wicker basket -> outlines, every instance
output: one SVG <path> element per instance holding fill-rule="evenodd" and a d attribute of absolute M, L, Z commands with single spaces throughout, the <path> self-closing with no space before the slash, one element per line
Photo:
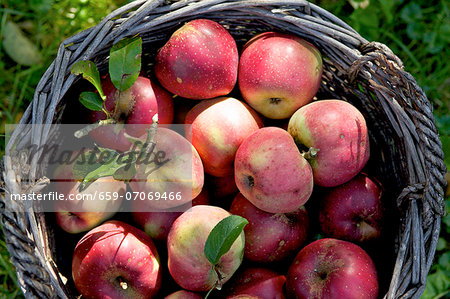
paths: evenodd
<path fill-rule="evenodd" d="M 70 73 L 70 66 L 80 60 L 93 60 L 104 70 L 107 66 L 107 55 L 112 44 L 124 37 L 139 33 L 144 41 L 145 62 L 151 65 L 156 51 L 179 25 L 194 18 L 207 18 L 215 20 L 227 27 L 240 46 L 257 33 L 269 30 L 284 31 L 296 34 L 315 44 L 323 54 L 324 60 L 323 82 L 319 94 L 323 98 L 339 98 L 353 103 L 366 117 L 371 136 L 371 167 L 384 184 L 388 203 L 394 211 L 395 226 L 392 230 L 392 259 L 386 260 L 385 283 L 381 288 L 380 298 L 418 298 L 424 291 L 427 275 L 432 264 L 440 229 L 440 221 L 444 211 L 445 168 L 442 147 L 434 122 L 431 105 L 413 77 L 403 70 L 402 62 L 383 44 L 367 41 L 348 25 L 320 7 L 302 0 L 245 0 L 241 1 L 203 0 L 166 1 L 160 0 L 138 0 L 122 7 L 110 14 L 96 26 L 79 33 L 62 43 L 55 59 L 38 84 L 33 101 L 24 114 L 20 124 L 59 123 L 69 103 L 66 94 L 79 79 Z M 27 193 L 39 191 L 45 186 L 44 169 L 33 160 L 30 164 L 20 156 L 5 156 L 2 164 L 3 188 L 1 218 L 12 262 L 16 268 L 21 287 L 27 298 L 69 298 L 79 296 L 66 280 L 60 271 L 64 263 L 54 251 L 54 232 L 45 214 L 36 212 L 30 203 L 14 202 L 7 199 L 10 193 Z M 20 141 L 27 140 L 39 145 L 45 143 L 49 137 L 44 128 L 30 132 L 16 129 L 7 146 L 7 150 Z"/>

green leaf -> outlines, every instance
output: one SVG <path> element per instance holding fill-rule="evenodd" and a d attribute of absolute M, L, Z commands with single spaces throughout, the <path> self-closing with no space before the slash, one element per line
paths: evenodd
<path fill-rule="evenodd" d="M 73 166 L 72 170 L 73 176 L 75 180 L 83 180 L 89 172 L 90 172 L 94 170 L 100 166 L 101 165 L 97 162 L 98 158 L 97 155 L 98 151 L 91 150 L 91 151 L 84 152 L 83 155 L 79 155 Z"/>
<path fill-rule="evenodd" d="M 42 57 L 36 46 L 29 40 L 19 27 L 19 26 L 12 22 L 8 21 L 5 25 L 2 30 L 2 44 L 4 50 L 12 60 L 19 64 L 27 66 L 36 65 L 41 63 Z"/>
<path fill-rule="evenodd" d="M 102 100 L 105 100 L 106 98 L 104 94 L 101 86 L 100 75 L 97 66 L 91 61 L 79 61 L 73 65 L 71 69 L 71 72 L 76 75 L 82 75 L 84 79 L 88 80 L 89 82 L 93 84 L 99 93 Z"/>
<path fill-rule="evenodd" d="M 413 22 L 415 23 L 409 23 L 407 26 L 406 31 L 409 38 L 413 40 L 418 40 L 423 39 L 426 29 L 424 25 L 418 22 Z"/>
<path fill-rule="evenodd" d="M 441 251 L 447 248 L 447 243 L 445 239 L 441 237 L 438 240 L 438 241 L 436 249 L 437 251 Z"/>
<path fill-rule="evenodd" d="M 407 23 L 412 23 L 423 18 L 422 9 L 419 4 L 418 4 L 414 2 L 411 2 L 405 6 L 401 11 L 401 19 Z"/>
<path fill-rule="evenodd" d="M 437 32 L 428 32 L 424 34 L 424 36 L 423 41 L 429 45 L 426 48 L 427 52 L 432 54 L 436 54 L 443 50 L 444 46 L 444 44 L 440 44 L 439 42 L 439 38 L 437 34 Z"/>
<path fill-rule="evenodd" d="M 427 279 L 427 283 L 426 288 L 421 298 L 443 298 L 450 293 L 448 289 L 448 285 L 450 285 L 450 279 L 447 272 L 439 268 L 436 272 L 429 275 Z"/>
<path fill-rule="evenodd" d="M 124 181 L 128 181 L 132 179 L 135 175 L 136 173 L 136 162 L 138 154 L 138 152 L 131 150 L 131 151 L 123 153 L 119 158 L 118 156 L 118 163 L 124 166 L 120 167 L 122 168 L 117 169 L 113 175 L 114 179 Z"/>
<path fill-rule="evenodd" d="M 450 271 L 450 251 L 448 251 L 440 255 L 438 262 L 440 266 L 444 269 L 448 269 L 446 270 Z"/>
<path fill-rule="evenodd" d="M 109 62 L 109 72 L 112 82 L 117 89 L 121 91 L 125 91 L 132 86 L 138 77 L 141 69 L 142 38 L 138 36 L 134 36 L 136 37 L 122 39 L 111 48 Z"/>
<path fill-rule="evenodd" d="M 240 216 L 234 215 L 230 215 L 219 222 L 213 229 L 210 233 L 207 240 L 205 245 L 204 252 L 207 258 L 214 267 L 217 264 L 222 256 L 229 250 L 234 242 L 239 236 L 242 232 L 244 228 L 248 223 L 246 219 Z"/>
<path fill-rule="evenodd" d="M 92 182 L 102 177 L 112 176 L 118 180 L 130 180 L 134 175 L 136 171 L 135 166 L 136 159 L 124 159 L 121 154 L 114 150 L 105 148 L 100 148 L 87 152 L 84 159 L 80 156 L 75 163 L 72 171 L 76 179 L 82 181 L 79 187 L 80 191 L 85 189 Z"/>
<path fill-rule="evenodd" d="M 135 176 L 136 172 L 136 164 L 134 163 L 131 164 L 123 166 L 115 171 L 113 175 L 113 176 L 115 180 L 124 181 L 128 181 L 132 179 Z"/>
<path fill-rule="evenodd" d="M 98 94 L 93 92 L 82 92 L 80 95 L 79 100 L 85 107 L 91 110 L 96 111 L 102 111 L 103 107 L 103 102 L 102 100 Z"/>
<path fill-rule="evenodd" d="M 109 176 L 113 175 L 115 171 L 123 166 L 123 164 L 118 164 L 118 160 L 119 154 L 117 151 L 103 148 L 99 148 L 100 152 L 97 155 L 98 167 L 90 172 L 84 177 L 83 181 L 89 181 L 97 179 L 101 177 Z"/>

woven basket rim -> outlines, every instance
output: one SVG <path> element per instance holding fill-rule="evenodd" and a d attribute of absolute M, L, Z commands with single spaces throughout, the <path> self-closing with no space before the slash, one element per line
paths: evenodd
<path fill-rule="evenodd" d="M 326 54 L 329 70 L 324 73 L 324 79 L 328 84 L 323 87 L 330 95 L 338 94 L 336 88 L 342 88 L 367 106 L 374 105 L 383 112 L 390 129 L 378 136 L 391 140 L 389 134 L 393 134 L 399 143 L 382 150 L 385 156 L 402 158 L 397 161 L 383 161 L 391 167 L 402 169 L 398 179 L 405 185 L 396 197 L 397 205 L 402 213 L 398 235 L 396 261 L 386 298 L 408 297 L 419 298 L 425 289 L 426 277 L 432 265 L 440 229 L 440 220 L 444 212 L 445 167 L 442 148 L 434 120 L 430 103 L 412 75 L 403 70 L 403 63 L 387 46 L 376 42 L 369 42 L 348 25 L 329 12 L 309 2 L 300 0 L 253 0 L 233 1 L 217 0 L 153 1 L 138 0 L 121 7 L 107 16 L 98 24 L 73 36 L 62 42 L 56 58 L 42 77 L 37 87 L 33 100 L 20 120 L 20 124 L 38 123 L 51 123 L 56 119 L 65 94 L 78 79 L 70 73 L 70 66 L 80 60 L 86 60 L 101 56 L 106 57 L 105 51 L 114 43 L 123 37 L 141 33 L 145 42 L 150 43 L 186 20 L 203 17 L 219 20 L 224 24 L 243 21 L 255 22 L 294 33 L 311 41 Z M 39 175 L 37 164 L 27 165 L 16 157 L 4 156 L 1 170 L 5 190 L 1 201 L 4 207 L 1 211 L 1 217 L 12 261 L 16 268 L 22 289 L 27 297 L 56 297 L 67 298 L 73 296 L 66 288 L 48 246 L 49 237 L 46 230 L 45 217 L 42 213 L 34 213 L 31 205 L 17 203 L 12 205 L 7 194 L 38 191 L 47 184 Z M 7 147 L 8 151 L 18 140 L 28 138 L 40 145 L 47 139 L 46 132 L 32 132 L 24 136 L 19 130 L 15 130 Z M 363 91 L 354 90 L 349 87 L 355 82 L 364 82 Z M 17 178 L 24 177 L 35 183 L 28 185 Z M 397 146 L 400 154 L 394 153 Z M 366 113 L 371 117 L 370 108 Z"/>

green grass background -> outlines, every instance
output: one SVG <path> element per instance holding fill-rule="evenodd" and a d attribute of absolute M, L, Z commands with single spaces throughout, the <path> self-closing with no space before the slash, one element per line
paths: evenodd
<path fill-rule="evenodd" d="M 395 0 L 318 0 L 313 1 L 343 19 L 368 40 L 381 42 L 389 46 L 404 62 L 406 70 L 414 76 L 434 106 L 434 114 L 444 147 L 446 164 L 450 169 L 450 66 L 449 62 L 450 18 L 449 2 L 444 0 L 419 0 L 415 1 Z M 108 13 L 127 2 L 126 0 L 112 0 L 106 1 L 85 0 L 0 0 L 0 34 L 2 42 L 0 46 L 0 133 L 3 139 L 5 124 L 17 123 L 32 98 L 35 87 L 43 73 L 55 57 L 60 42 L 73 34 L 96 24 Z M 449 296 L 450 276 L 450 254 L 449 248 L 450 219 L 448 215 L 443 219 L 441 235 L 436 256 L 436 262 L 431 271 L 423 298 L 441 298 Z M 29 50 L 40 58 L 38 62 L 28 66 L 16 63 L 19 59 L 8 54 L 8 46 L 3 43 L 5 36 L 4 28 L 9 20 L 18 25 L 31 45 Z M 23 298 L 17 286 L 15 271 L 9 260 L 9 256 L 4 239 L 0 231 L 0 298 Z M 446 211 L 450 213 L 450 202 L 448 197 L 446 203 Z M 3 151 L 5 142 L 1 141 L 0 155 Z"/>

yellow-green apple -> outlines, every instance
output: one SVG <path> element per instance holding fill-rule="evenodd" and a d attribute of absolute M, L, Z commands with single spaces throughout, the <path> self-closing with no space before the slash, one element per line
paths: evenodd
<path fill-rule="evenodd" d="M 63 194 L 66 200 L 60 201 L 56 201 L 53 206 L 57 223 L 64 231 L 71 233 L 78 233 L 87 231 L 113 216 L 119 209 L 122 203 L 126 190 L 126 186 L 125 182 L 116 180 L 111 176 L 100 178 L 89 184 L 86 188 L 81 191 L 79 190 L 80 182 L 75 179 L 72 172 L 73 164 L 62 164 L 57 167 L 54 172 L 51 188 L 60 194 Z M 76 157 L 76 151 L 71 157 Z"/>
<path fill-rule="evenodd" d="M 109 221 L 88 232 L 77 244 L 74 251 L 72 263 L 72 274 L 76 288 L 84 298 L 113 298 L 117 299 L 146 298 L 153 298 L 161 287 L 161 273 L 159 256 L 151 238 L 142 231 L 121 221 Z"/>
<path fill-rule="evenodd" d="M 238 268 L 243 260 L 245 239 L 243 231 L 232 245 L 229 251 L 221 257 L 217 265 L 213 267 L 204 253 L 205 244 L 208 237 L 213 228 L 223 219 L 231 215 L 230 213 L 219 207 L 202 205 L 198 205 L 185 212 L 175 220 L 169 233 L 167 241 L 168 253 L 168 266 L 170 274 L 173 278 L 182 288 L 193 291 L 207 291 L 214 287 L 219 278 L 221 284 L 226 283 Z M 216 271 L 220 273 L 220 279 Z"/>
<path fill-rule="evenodd" d="M 300 251 L 292 263 L 287 273 L 286 288 L 289 298 L 306 298 L 310 299 L 331 298 L 356 298 L 373 299 L 377 298 L 379 289 L 377 273 L 373 262 L 369 255 L 360 247 L 353 243 L 347 241 L 330 238 L 325 238 L 312 242 Z"/>
<path fill-rule="evenodd" d="M 235 178 L 237 186 L 242 195 L 258 208 L 269 213 L 289 213 L 297 210 L 306 203 L 312 193 L 313 187 L 313 179 L 311 167 L 298 149 L 292 137 L 283 129 L 276 127 L 266 127 L 260 129 L 249 136 L 242 142 L 236 154 L 235 161 Z"/>
<path fill-rule="evenodd" d="M 185 290 L 180 290 L 170 294 L 163 299 L 202 299 L 203 297 L 197 293 Z"/>
<path fill-rule="evenodd" d="M 287 213 L 279 213 L 275 214 L 266 212 L 259 209 L 250 203 L 240 192 L 233 201 L 230 209 L 230 213 L 244 217 L 249 222 L 244 229 L 246 242 L 244 255 L 246 259 L 257 262 L 271 262 L 284 260 L 299 250 L 307 238 L 308 227 L 309 223 L 308 214 L 306 210 L 303 206 L 293 212 Z"/>
<path fill-rule="evenodd" d="M 382 198 L 382 191 L 379 185 L 369 178 L 366 174 L 360 173 L 348 182 L 339 186 L 327 189 L 323 197 L 320 202 L 319 222 L 322 230 L 327 236 L 347 240 L 353 242 L 365 242 L 377 239 L 380 235 L 382 230 L 383 211 Z"/>
<path fill-rule="evenodd" d="M 323 100 L 314 102 L 302 107 L 293 114 L 289 122 L 288 131 L 299 145 L 308 148 L 313 148 L 318 151 L 316 156 L 309 160 L 313 170 L 315 184 L 326 187 L 332 187 L 340 185 L 350 180 L 360 172 L 367 162 L 370 156 L 369 137 L 366 123 L 364 117 L 358 109 L 349 103 L 341 100 Z"/>
<path fill-rule="evenodd" d="M 133 203 L 132 213 L 134 222 L 140 227 L 154 240 L 166 241 L 168 234 L 173 223 L 183 212 L 196 205 L 209 205 L 208 193 L 204 188 L 199 195 L 190 202 L 186 203 L 182 206 L 164 210 L 151 212 L 139 212 L 146 209 L 141 206 L 147 204 L 142 201 L 137 201 Z"/>
<path fill-rule="evenodd" d="M 254 37 L 245 45 L 239 61 L 238 83 L 242 96 L 249 105 L 264 116 L 275 119 L 282 119 L 290 117 L 297 109 L 311 101 L 317 92 L 321 82 L 322 70 L 322 60 L 321 55 L 317 48 L 303 39 L 294 35 L 271 32 L 265 32 Z"/>
<path fill-rule="evenodd" d="M 161 210 L 177 207 L 192 201 L 201 192 L 204 182 L 204 172 L 202 162 L 196 150 L 188 140 L 176 132 L 170 129 L 162 127 L 158 127 L 155 137 L 155 146 L 152 154 L 143 156 L 136 161 L 136 173 L 129 185 L 134 193 L 136 192 L 146 204 L 142 206 L 142 212 Z"/>
<path fill-rule="evenodd" d="M 156 58 L 155 73 L 160 83 L 169 91 L 182 97 L 193 99 L 206 99 L 226 95 L 231 92 L 237 80 L 238 62 L 239 58 L 236 43 L 232 36 L 228 32 L 225 28 L 216 22 L 205 19 L 197 19 L 187 23 L 177 30 L 173 34 L 167 42 L 158 52 Z"/>
<path fill-rule="evenodd" d="M 266 268 L 258 267 L 249 267 L 242 270 L 239 270 L 225 286 L 223 291 L 225 292 L 227 299 L 234 298 L 241 298 L 234 296 L 243 295 L 255 296 L 256 298 L 269 299 L 284 299 L 285 297 L 283 290 L 286 279 L 285 276 Z"/>
<path fill-rule="evenodd" d="M 231 175 L 233 172 L 233 163 L 236 152 L 239 146 L 246 137 L 263 126 L 262 122 L 256 112 L 244 103 L 234 98 L 226 97 L 219 98 L 203 101 L 198 104 L 187 114 L 185 123 L 192 125 L 192 130 L 186 132 L 186 136 L 192 143 L 197 150 L 204 164 L 205 170 L 208 174 L 219 177 Z"/>
<path fill-rule="evenodd" d="M 166 91 L 148 78 L 143 76 L 139 76 L 133 85 L 128 89 L 124 91 L 120 91 L 114 86 L 109 77 L 102 79 L 102 86 L 106 99 L 105 105 L 107 110 L 115 120 L 124 125 L 122 129 L 117 125 L 108 125 L 96 129 L 90 132 L 90 136 L 101 146 L 123 151 L 128 150 L 131 146 L 131 142 L 125 137 L 124 132 L 134 137 L 139 137 L 146 133 L 147 125 L 152 124 L 152 118 L 157 112 L 159 124 L 171 124 L 173 120 L 173 116 L 174 112 L 172 96 Z M 105 113 L 101 111 L 92 111 L 89 116 L 89 121 L 94 122 L 106 119 Z"/>

